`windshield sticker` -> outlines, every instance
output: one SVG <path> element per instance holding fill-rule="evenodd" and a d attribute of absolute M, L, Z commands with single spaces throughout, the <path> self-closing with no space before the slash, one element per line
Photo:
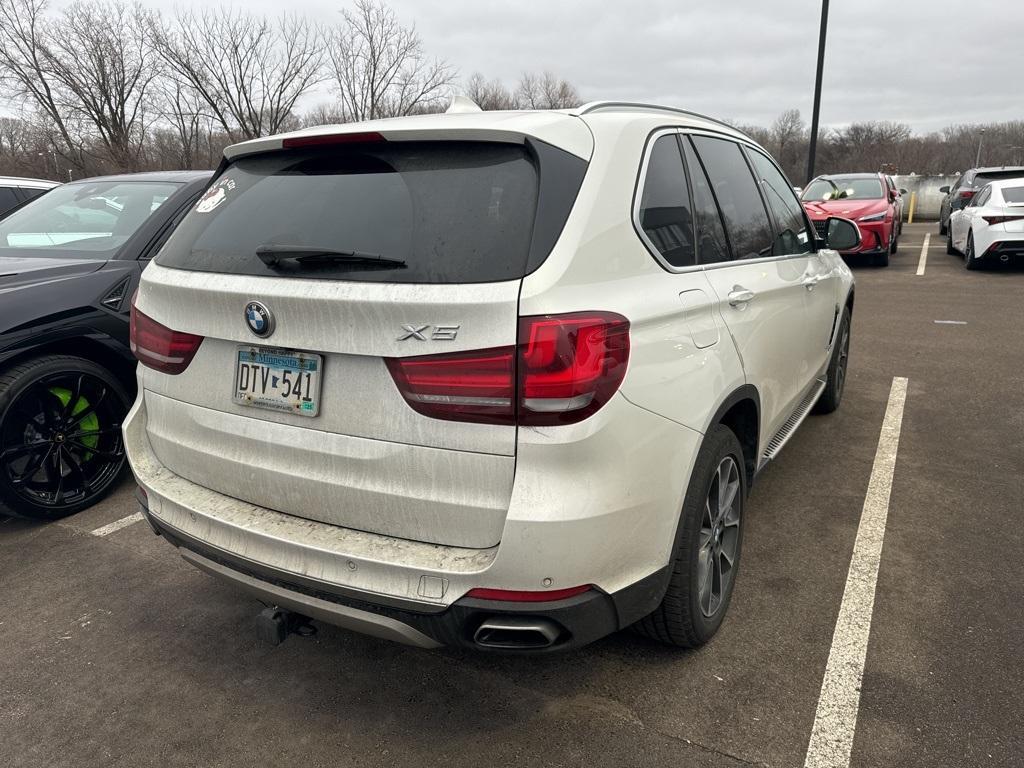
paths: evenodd
<path fill-rule="evenodd" d="M 207 190 L 200 199 L 197 204 L 195 210 L 199 213 L 207 213 L 211 212 L 221 205 L 227 198 L 228 192 L 235 190 L 236 182 L 232 179 L 219 181 Z"/>

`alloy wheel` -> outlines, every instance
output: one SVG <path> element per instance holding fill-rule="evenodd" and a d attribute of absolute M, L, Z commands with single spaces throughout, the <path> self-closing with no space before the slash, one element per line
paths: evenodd
<path fill-rule="evenodd" d="M 33 382 L 12 401 L 0 421 L 0 481 L 24 501 L 33 506 L 56 514 L 103 492 L 118 475 L 125 459 L 120 426 L 126 405 L 108 383 L 87 373 L 70 371 L 44 376 Z"/>
<path fill-rule="evenodd" d="M 700 533 L 698 556 L 698 599 L 702 613 L 709 618 L 713 617 L 721 607 L 734 575 L 738 555 L 741 500 L 741 489 L 739 468 L 732 456 L 727 456 L 720 463 L 713 477 L 705 503 Z"/>

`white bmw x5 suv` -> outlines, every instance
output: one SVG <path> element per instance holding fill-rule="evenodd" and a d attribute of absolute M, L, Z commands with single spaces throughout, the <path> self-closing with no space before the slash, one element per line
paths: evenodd
<path fill-rule="evenodd" d="M 739 566 L 747 489 L 811 410 L 834 411 L 844 390 L 854 279 L 834 249 L 855 248 L 860 236 L 851 221 L 829 220 L 827 243 L 817 240 L 792 187 L 766 152 L 742 133 L 710 118 L 664 107 L 599 102 L 568 111 L 494 112 L 471 110 L 306 130 L 231 146 L 212 184 L 143 275 L 132 312 L 132 345 L 140 361 L 138 398 L 123 430 L 146 519 L 194 565 L 236 584 L 271 606 L 408 644 L 536 652 L 575 648 L 629 625 L 671 645 L 698 646 L 714 635 L 727 609 Z"/>

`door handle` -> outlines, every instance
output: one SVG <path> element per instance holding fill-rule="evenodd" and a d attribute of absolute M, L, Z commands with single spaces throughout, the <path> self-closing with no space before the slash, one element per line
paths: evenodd
<path fill-rule="evenodd" d="M 821 275 L 811 275 L 803 278 L 802 284 L 807 287 L 808 290 L 812 290 L 816 285 L 824 279 Z"/>
<path fill-rule="evenodd" d="M 755 298 L 755 292 L 737 285 L 727 296 L 729 305 L 733 307 L 743 307 Z"/>

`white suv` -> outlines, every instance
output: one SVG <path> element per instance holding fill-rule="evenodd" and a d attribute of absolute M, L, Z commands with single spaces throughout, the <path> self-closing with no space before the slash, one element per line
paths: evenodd
<path fill-rule="evenodd" d="M 132 345 L 140 361 L 138 398 L 123 431 L 147 520 L 193 564 L 239 585 L 272 606 L 411 645 L 533 651 L 573 648 L 630 625 L 665 642 L 691 647 L 708 641 L 722 621 L 735 583 L 748 487 L 816 403 L 823 412 L 839 406 L 846 368 L 854 280 L 839 256 L 816 237 L 791 186 L 768 155 L 744 134 L 715 120 L 669 108 L 598 102 L 571 111 L 461 112 L 311 129 L 230 146 L 219 175 L 143 275 L 132 313 Z M 857 246 L 857 226 L 835 218 L 826 230 L 834 249 Z"/>

